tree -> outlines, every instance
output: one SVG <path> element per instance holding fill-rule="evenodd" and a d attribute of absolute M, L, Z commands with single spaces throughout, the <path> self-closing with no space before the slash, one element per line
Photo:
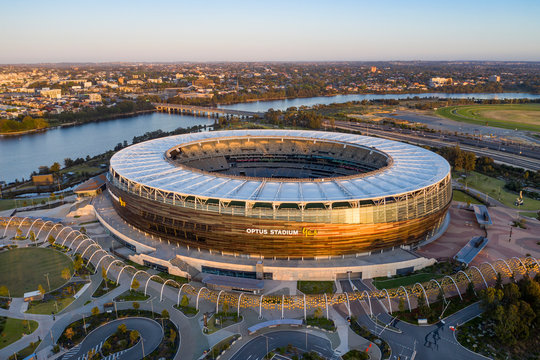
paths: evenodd
<path fill-rule="evenodd" d="M 34 232 L 35 231 L 30 231 L 29 236 L 29 238 L 31 242 L 35 242 L 36 240 L 36 236 Z"/>
<path fill-rule="evenodd" d="M 135 278 L 134 278 L 131 284 L 131 289 L 135 291 L 140 287 L 140 285 L 139 281 Z"/>
<path fill-rule="evenodd" d="M 170 330 L 170 334 L 169 338 L 171 343 L 175 343 L 174 342 L 176 338 L 177 334 L 175 330 L 171 328 Z"/>
<path fill-rule="evenodd" d="M 188 307 L 189 305 L 189 297 L 188 299 L 187 295 L 183 295 L 182 299 L 180 303 L 181 306 L 184 307 Z"/>
<path fill-rule="evenodd" d="M 226 303 L 223 303 L 222 308 L 223 313 L 227 314 L 229 310 L 229 306 L 228 303 L 224 302 Z"/>
<path fill-rule="evenodd" d="M 66 338 L 70 340 L 72 339 L 75 333 L 74 332 L 72 328 L 70 327 L 66 329 L 65 334 Z"/>
<path fill-rule="evenodd" d="M 41 284 L 39 284 L 38 287 L 38 291 L 43 295 L 45 294 L 45 290 Z"/>
<path fill-rule="evenodd" d="M 57 162 L 56 162 L 48 169 L 53 173 L 57 173 L 59 172 L 61 167 L 59 163 Z"/>
<path fill-rule="evenodd" d="M 124 324 L 120 324 L 117 329 L 120 333 L 126 333 L 127 329 L 127 326 Z"/>
<path fill-rule="evenodd" d="M 138 311 L 140 307 L 140 304 L 137 302 L 133 302 L 132 306 L 133 306 L 134 309 Z"/>
<path fill-rule="evenodd" d="M 108 352 L 111 350 L 112 346 L 108 340 L 106 340 L 103 344 L 102 348 Z"/>
<path fill-rule="evenodd" d="M 82 227 L 78 230 L 83 234 L 86 234 L 87 232 L 86 228 L 84 226 L 80 226 Z"/>
<path fill-rule="evenodd" d="M 3 285 L 4 286 L 0 286 L 0 297 L 9 297 L 10 293 L 9 295 L 9 288 L 8 290 L 7 286 Z"/>
<path fill-rule="evenodd" d="M 318 307 L 317 307 L 314 312 L 314 317 L 317 318 L 321 318 L 322 316 L 322 309 Z"/>
<path fill-rule="evenodd" d="M 474 284 L 471 282 L 469 282 L 466 289 L 465 295 L 470 299 L 474 298 L 475 297 L 475 293 Z"/>
<path fill-rule="evenodd" d="M 65 280 L 66 280 L 66 281 L 70 279 L 71 277 L 70 269 L 68 268 L 64 268 L 61 273 L 61 277 Z"/>
<path fill-rule="evenodd" d="M 48 239 L 47 240 L 51 246 L 52 245 L 53 245 L 56 240 L 52 235 L 49 235 Z"/>
<path fill-rule="evenodd" d="M 76 254 L 75 257 L 74 264 L 74 268 L 76 272 L 79 272 L 82 268 L 83 264 L 83 260 L 80 254 Z"/>
<path fill-rule="evenodd" d="M 134 330 L 133 329 L 130 333 L 130 340 L 133 345 L 139 338 L 139 334 L 138 331 Z"/>
<path fill-rule="evenodd" d="M 503 286 L 502 285 L 502 276 L 500 272 L 498 272 L 497 275 L 495 287 L 497 289 L 502 290 Z"/>
<path fill-rule="evenodd" d="M 162 318 L 167 319 L 169 319 L 169 315 L 170 316 L 168 311 L 165 308 L 161 313 Z"/>
<path fill-rule="evenodd" d="M 402 297 L 400 297 L 398 305 L 398 309 L 400 312 L 404 312 L 406 308 L 405 307 L 405 299 Z"/>
<path fill-rule="evenodd" d="M 92 308 L 91 312 L 93 316 L 95 316 L 99 314 L 100 312 L 98 307 L 96 306 Z"/>

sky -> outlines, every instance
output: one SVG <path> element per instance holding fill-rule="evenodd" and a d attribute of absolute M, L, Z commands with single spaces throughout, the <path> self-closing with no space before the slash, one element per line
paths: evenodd
<path fill-rule="evenodd" d="M 487 1 L 483 0 L 451 1 L 389 0 L 267 1 L 211 0 L 172 1 L 156 0 L 146 1 L 100 0 L 84 1 L 0 0 L 0 63 L 85 62 L 131 61 L 140 62 L 201 61 L 363 61 L 388 60 L 503 60 L 540 61 L 540 0 Z"/>

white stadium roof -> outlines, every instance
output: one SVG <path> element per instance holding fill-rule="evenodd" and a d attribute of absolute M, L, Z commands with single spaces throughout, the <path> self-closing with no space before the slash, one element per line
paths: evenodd
<path fill-rule="evenodd" d="M 164 191 L 196 197 L 257 202 L 287 203 L 350 201 L 395 196 L 424 188 L 437 183 L 445 178 L 450 172 L 450 166 L 444 158 L 423 148 L 399 142 L 378 138 L 343 133 L 295 130 L 233 130 L 229 131 L 200 132 L 161 138 L 133 145 L 118 152 L 111 159 L 111 168 L 119 175 L 133 182 Z M 286 137 L 316 139 L 334 141 L 375 148 L 389 155 L 394 160 L 387 168 L 359 177 L 347 177 L 318 179 L 310 181 L 289 181 L 285 179 L 265 179 L 229 177 L 223 174 L 204 173 L 175 165 L 165 157 L 166 151 L 176 146 L 188 143 L 215 138 L 236 138 L 245 136 Z"/>

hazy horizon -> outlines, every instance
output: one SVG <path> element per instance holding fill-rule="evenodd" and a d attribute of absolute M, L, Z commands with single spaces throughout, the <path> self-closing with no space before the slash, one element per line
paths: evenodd
<path fill-rule="evenodd" d="M 189 2 L 165 0 L 152 3 L 141 1 L 97 1 L 90 3 L 59 1 L 42 2 L 29 0 L 24 2 L 1 2 L 5 17 L 0 24 L 0 63 L 9 64 L 142 62 L 313 62 L 390 61 L 540 61 L 540 23 L 536 17 L 540 12 L 540 1 L 524 0 L 510 3 L 503 1 L 455 1 L 451 3 L 436 3 L 424 0 L 405 2 L 394 0 L 381 2 L 340 0 L 330 3 L 319 1 L 306 1 L 261 3 L 236 0 L 227 2 L 213 1 Z"/>

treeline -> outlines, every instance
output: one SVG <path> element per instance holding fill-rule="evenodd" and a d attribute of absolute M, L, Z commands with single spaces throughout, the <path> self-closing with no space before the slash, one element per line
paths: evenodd
<path fill-rule="evenodd" d="M 276 125 L 280 127 L 301 127 L 313 129 L 320 129 L 322 125 L 323 117 L 321 114 L 311 110 L 299 110 L 295 107 L 291 107 L 285 111 L 269 109 L 264 116 L 264 120 L 273 125 Z"/>
<path fill-rule="evenodd" d="M 122 101 L 113 106 L 100 106 L 93 109 L 83 110 L 79 112 L 66 112 L 59 114 L 51 115 L 50 119 L 61 124 L 66 123 L 83 123 L 102 120 L 124 114 L 129 114 L 134 112 L 154 109 L 153 105 L 148 101 L 139 98 L 136 102 L 130 101 Z"/>
<path fill-rule="evenodd" d="M 482 330 L 492 333 L 500 344 L 507 347 L 512 347 L 521 342 L 522 344 L 521 349 L 527 345 L 522 343 L 528 340 L 538 343 L 540 334 L 540 279 L 538 274 L 534 279 L 526 276 L 517 282 L 513 282 L 503 285 L 499 274 L 497 282 L 495 286 L 482 291 L 480 296 L 482 300 L 481 304 L 485 312 L 483 316 L 485 320 L 485 328 Z"/>
<path fill-rule="evenodd" d="M 43 129 L 48 127 L 49 125 L 48 121 L 42 118 L 33 118 L 30 116 L 25 116 L 24 118 L 15 120 L 5 119 L 0 119 L 0 133 L 9 133 L 27 131 Z"/>

